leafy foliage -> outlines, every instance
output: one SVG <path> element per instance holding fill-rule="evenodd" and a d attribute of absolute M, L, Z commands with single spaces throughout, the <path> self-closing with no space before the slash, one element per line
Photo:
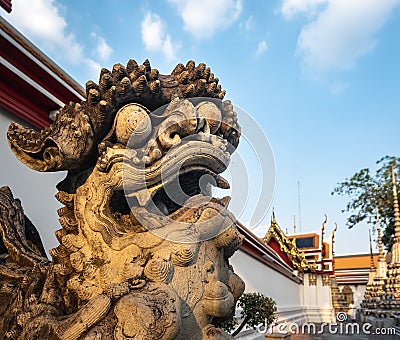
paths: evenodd
<path fill-rule="evenodd" d="M 241 315 L 243 320 L 239 327 L 231 334 L 234 336 L 240 332 L 246 324 L 255 329 L 258 325 L 262 325 L 268 328 L 276 319 L 275 313 L 277 309 L 276 306 L 276 302 L 271 298 L 259 293 L 244 293 L 239 299 L 237 305 L 242 308 Z M 224 329 L 230 333 L 237 325 L 237 323 L 233 317 L 227 320 L 214 322 L 215 325 Z"/>
<path fill-rule="evenodd" d="M 365 222 L 376 225 L 376 207 L 379 211 L 381 227 L 384 229 L 382 239 L 384 244 L 389 251 L 393 243 L 394 226 L 393 194 L 391 172 L 391 167 L 393 166 L 397 179 L 400 172 L 400 157 L 386 156 L 375 162 L 380 166 L 374 174 L 367 168 L 361 170 L 356 173 L 350 178 L 341 183 L 333 190 L 332 195 L 336 194 L 350 197 L 350 200 L 342 211 L 353 213 L 348 217 L 346 225 L 351 228 L 359 223 Z"/>
<path fill-rule="evenodd" d="M 238 325 L 234 317 L 231 318 L 223 320 L 218 319 L 214 319 L 212 323 L 216 327 L 224 329 L 226 332 L 231 333 L 237 326 Z"/>

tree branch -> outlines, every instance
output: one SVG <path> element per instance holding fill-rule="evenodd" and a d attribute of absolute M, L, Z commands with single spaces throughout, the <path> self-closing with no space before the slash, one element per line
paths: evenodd
<path fill-rule="evenodd" d="M 249 319 L 249 316 L 246 316 L 243 320 L 241 324 L 239 326 L 232 334 L 233 337 L 235 337 L 244 327 L 247 323 Z"/>

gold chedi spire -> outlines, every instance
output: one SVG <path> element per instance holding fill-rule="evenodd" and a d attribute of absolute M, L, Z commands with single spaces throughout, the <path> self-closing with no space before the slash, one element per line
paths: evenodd
<path fill-rule="evenodd" d="M 396 180 L 395 176 L 394 167 L 392 166 L 391 170 L 393 189 L 393 197 L 394 219 L 395 233 L 394 238 L 394 242 L 392 247 L 392 251 L 391 262 L 387 268 L 387 276 L 385 280 L 385 289 L 387 301 L 380 306 L 389 309 L 393 309 L 397 310 L 400 309 L 400 216 L 398 198 L 397 193 Z"/>
<path fill-rule="evenodd" d="M 391 264 L 400 263 L 400 213 L 397 192 L 396 179 L 393 165 L 391 169 L 393 188 L 393 196 L 394 218 L 395 231 L 394 238 L 394 243 L 392 247 L 392 259 Z"/>
<path fill-rule="evenodd" d="M 368 294 L 366 295 L 370 294 L 372 288 L 372 284 L 376 275 L 376 268 L 375 268 L 373 255 L 372 246 L 371 229 L 369 229 L 369 234 L 370 252 L 370 271 L 368 277 L 368 281 L 367 286 Z"/>
<path fill-rule="evenodd" d="M 378 207 L 376 207 L 376 215 L 377 225 L 378 241 L 379 257 L 379 261 L 383 261 L 384 259 L 383 245 L 382 241 L 380 223 L 380 217 Z"/>
<path fill-rule="evenodd" d="M 369 229 L 369 235 L 370 251 L 370 268 L 372 270 L 370 271 L 375 270 L 374 260 L 373 256 L 372 243 L 371 233 L 371 229 Z"/>
<path fill-rule="evenodd" d="M 387 265 L 385 255 L 383 250 L 383 246 L 381 234 L 380 221 L 380 217 L 378 207 L 376 207 L 376 214 L 377 226 L 378 240 L 379 256 L 377 270 L 377 277 L 379 278 L 377 282 L 379 289 L 377 290 L 381 291 L 381 290 L 383 283 L 381 280 L 386 277 L 387 271 Z"/>
<path fill-rule="evenodd" d="M 395 228 L 395 235 L 394 242 L 400 242 L 400 213 L 398 200 L 397 191 L 396 180 L 393 165 L 391 169 L 392 174 L 393 192 L 394 208 Z"/>

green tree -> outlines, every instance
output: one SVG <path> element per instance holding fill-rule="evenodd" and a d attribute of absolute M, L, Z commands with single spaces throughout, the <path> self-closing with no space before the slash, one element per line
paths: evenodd
<path fill-rule="evenodd" d="M 275 311 L 276 313 L 276 302 L 272 299 L 260 293 L 244 293 L 239 299 L 237 305 L 242 309 L 241 313 L 242 321 L 240 325 L 236 329 L 237 323 L 233 317 L 227 320 L 222 321 L 216 320 L 213 322 L 215 326 L 222 328 L 229 332 L 235 329 L 232 335 L 235 336 L 241 331 L 246 324 L 255 329 L 257 326 L 262 325 L 267 328 L 276 320 Z"/>
<path fill-rule="evenodd" d="M 350 212 L 351 214 L 347 219 L 346 225 L 351 229 L 360 222 L 364 222 L 372 224 L 376 227 L 376 207 L 379 210 L 381 226 L 383 230 L 382 240 L 386 248 L 390 250 L 393 244 L 394 228 L 393 191 L 391 172 L 392 165 L 393 166 L 397 183 L 399 183 L 398 179 L 400 171 L 400 157 L 386 156 L 375 162 L 379 167 L 374 173 L 368 168 L 362 169 L 333 189 L 332 195 L 336 194 L 349 197 L 350 199 L 345 208 L 341 212 Z M 400 184 L 397 188 L 400 189 Z"/>

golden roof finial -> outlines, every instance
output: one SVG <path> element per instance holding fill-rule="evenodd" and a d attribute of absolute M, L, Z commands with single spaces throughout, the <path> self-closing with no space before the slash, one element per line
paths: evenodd
<path fill-rule="evenodd" d="M 375 269 L 373 256 L 372 243 L 371 233 L 371 229 L 369 229 L 369 235 L 370 251 L 370 269 L 373 270 Z"/>
<path fill-rule="evenodd" d="M 336 232 L 338 227 L 336 222 L 334 223 L 335 225 L 335 227 L 332 232 L 332 235 L 333 237 Z"/>
<path fill-rule="evenodd" d="M 327 216 L 325 213 L 324 217 L 325 217 L 320 229 L 320 239 L 319 243 L 320 243 L 319 247 L 323 247 L 324 238 L 325 232 L 325 226 L 327 222 Z"/>
<path fill-rule="evenodd" d="M 274 210 L 274 206 L 272 210 L 271 223 L 276 223 L 275 213 Z"/>
<path fill-rule="evenodd" d="M 394 169 L 394 166 L 392 165 L 391 169 L 393 188 L 393 195 L 394 217 L 395 229 L 394 242 L 400 242 L 400 215 L 398 199 L 397 192 L 396 181 Z"/>
<path fill-rule="evenodd" d="M 324 230 L 325 229 L 325 225 L 327 222 L 327 215 L 325 214 L 324 216 L 324 220 L 321 226 L 321 229 Z"/>
<path fill-rule="evenodd" d="M 334 247 L 335 241 L 334 236 L 335 238 L 335 234 L 337 231 L 338 226 L 336 222 L 335 223 L 335 227 L 332 232 L 331 234 L 332 238 L 332 259 L 333 257 L 332 265 L 332 269 L 334 273 L 335 271 L 335 259 L 334 261 L 335 254 Z"/>
<path fill-rule="evenodd" d="M 297 234 L 296 220 L 296 216 L 294 214 L 294 234 Z"/>
<path fill-rule="evenodd" d="M 380 219 L 378 207 L 376 207 L 376 213 L 377 225 L 378 239 L 379 257 L 379 261 L 383 261 L 384 259 L 383 247 L 381 233 L 380 223 Z"/>

